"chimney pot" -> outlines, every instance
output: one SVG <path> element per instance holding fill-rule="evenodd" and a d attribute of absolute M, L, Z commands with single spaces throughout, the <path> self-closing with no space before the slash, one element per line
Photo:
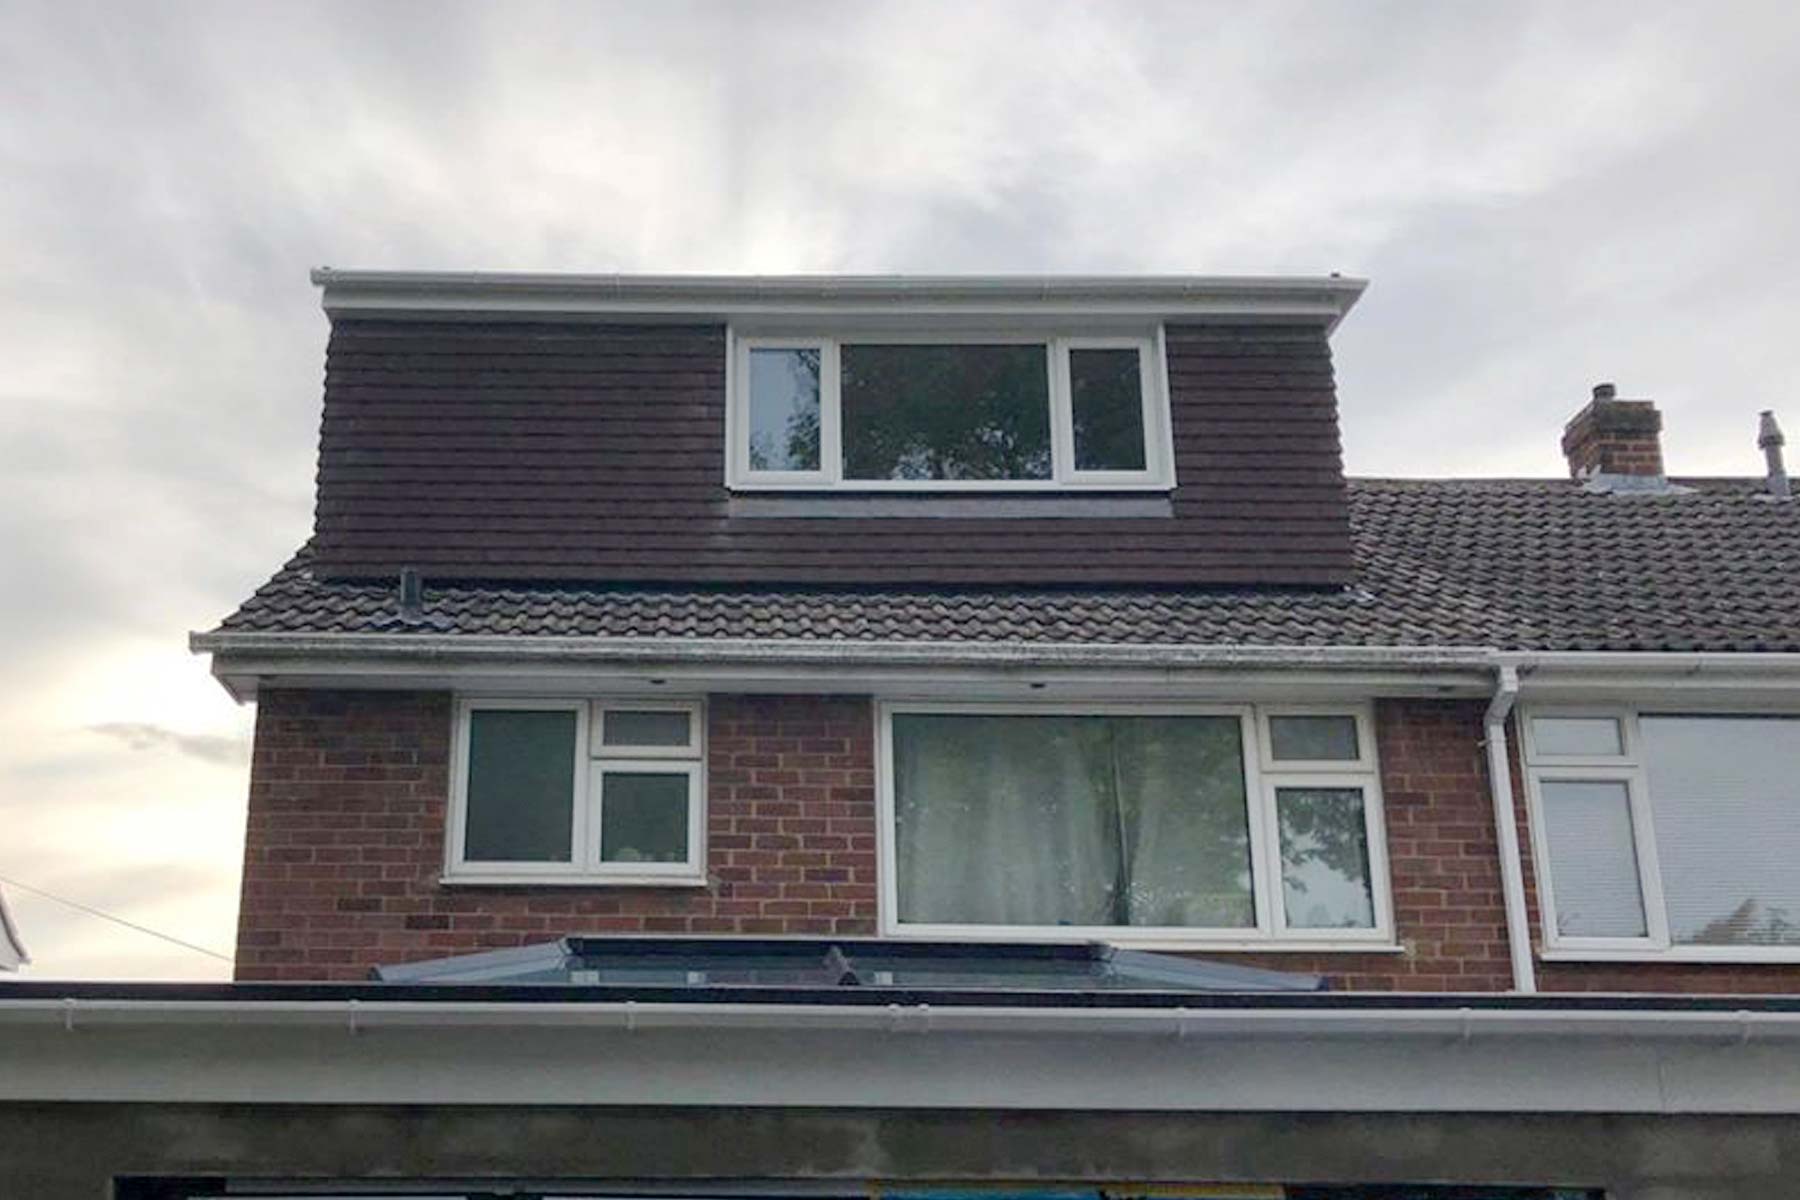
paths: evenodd
<path fill-rule="evenodd" d="M 1613 382 L 1601 382 L 1592 388 L 1592 400 L 1565 426 L 1561 444 L 1573 479 L 1611 476 L 1633 476 L 1660 479 L 1664 475 L 1660 441 L 1662 417 L 1653 403 L 1646 400 L 1620 400 Z"/>

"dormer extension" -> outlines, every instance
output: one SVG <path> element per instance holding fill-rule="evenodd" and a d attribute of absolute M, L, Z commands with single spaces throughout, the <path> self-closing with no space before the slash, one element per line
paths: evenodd
<path fill-rule="evenodd" d="M 682 583 L 1344 586 L 1350 579 L 1351 553 L 1328 336 L 1364 286 L 1355 280 L 1170 277 L 650 277 L 317 271 L 331 325 L 319 472 L 315 567 L 325 578 L 387 578 L 410 566 L 432 580 Z"/>

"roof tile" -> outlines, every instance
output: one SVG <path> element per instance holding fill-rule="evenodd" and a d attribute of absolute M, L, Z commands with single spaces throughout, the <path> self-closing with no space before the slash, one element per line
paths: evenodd
<path fill-rule="evenodd" d="M 1800 505 L 1771 502 L 1754 480 L 1685 480 L 1682 489 L 1656 493 L 1596 493 L 1562 480 L 1363 480 L 1349 482 L 1357 582 L 1348 588 L 990 588 L 664 587 L 427 583 L 424 631 L 477 635 L 1055 643 L 1484 646 L 1506 649 L 1800 651 Z M 392 586 L 315 579 L 305 548 L 220 627 L 236 632 L 391 633 L 399 629 Z"/>

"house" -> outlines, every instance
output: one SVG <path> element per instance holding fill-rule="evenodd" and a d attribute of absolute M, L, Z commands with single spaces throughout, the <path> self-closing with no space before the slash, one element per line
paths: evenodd
<path fill-rule="evenodd" d="M 28 1110 L 32 1129 L 0 1154 L 40 1194 L 478 1195 L 1257 1197 L 1412 1200 L 1793 1196 L 1800 1181 L 1800 596 L 1800 528 L 1770 420 L 1756 477 L 1668 479 L 1655 406 L 1599 387 L 1562 432 L 1568 477 L 1524 480 L 1345 480 L 1328 338 L 1364 285 L 1333 278 L 679 278 L 419 274 L 318 271 L 330 323 L 314 537 L 196 648 L 235 697 L 258 704 L 235 984 L 10 984 L 0 995 L 0 1139 Z"/>

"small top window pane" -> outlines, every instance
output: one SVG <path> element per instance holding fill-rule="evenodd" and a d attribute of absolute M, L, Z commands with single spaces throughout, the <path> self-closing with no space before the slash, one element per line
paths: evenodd
<path fill-rule="evenodd" d="M 1271 757 L 1277 762 L 1356 762 L 1360 757 L 1356 717 L 1349 715 L 1270 715 L 1269 724 Z"/>
<path fill-rule="evenodd" d="M 1052 477 L 1047 351 L 1044 344 L 861 344 L 841 347 L 841 395 L 844 477 L 853 480 L 952 481 L 1046 480 Z"/>
<path fill-rule="evenodd" d="M 1134 348 L 1088 348 L 1069 351 L 1071 403 L 1076 471 L 1142 471 L 1146 465 L 1139 351 Z"/>
<path fill-rule="evenodd" d="M 602 745 L 614 747 L 685 747 L 691 744 L 690 715 L 687 711 L 627 710 L 606 710 L 602 722 Z"/>
<path fill-rule="evenodd" d="M 1611 717 L 1536 717 L 1531 720 L 1535 753 L 1542 756 L 1588 756 L 1615 757 L 1623 754 L 1623 740 L 1619 720 Z"/>
<path fill-rule="evenodd" d="M 750 351 L 749 388 L 749 466 L 752 471 L 810 472 L 820 470 L 820 351 L 815 348 L 792 349 L 754 349 Z"/>

